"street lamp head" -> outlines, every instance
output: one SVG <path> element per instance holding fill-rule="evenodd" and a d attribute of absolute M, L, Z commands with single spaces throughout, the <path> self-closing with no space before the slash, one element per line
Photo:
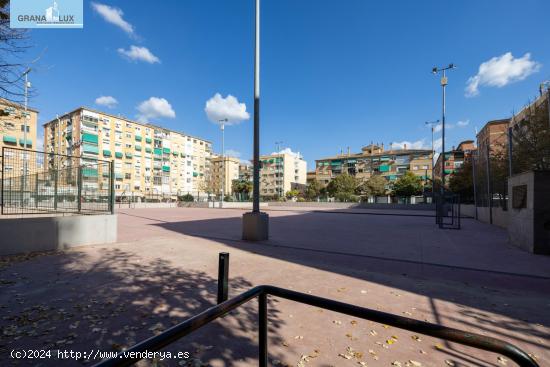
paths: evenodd
<path fill-rule="evenodd" d="M 453 69 L 457 67 L 452 63 L 450 64 L 449 64 L 448 68 L 451 69 Z"/>
<path fill-rule="evenodd" d="M 436 74 L 438 72 L 438 68 L 437 67 L 433 67 L 432 72 L 434 74 Z"/>

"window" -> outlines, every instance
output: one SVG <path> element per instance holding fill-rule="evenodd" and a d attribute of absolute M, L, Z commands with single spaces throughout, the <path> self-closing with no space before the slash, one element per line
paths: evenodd
<path fill-rule="evenodd" d="M 23 131 L 24 133 L 25 129 L 25 125 L 21 125 L 21 131 Z M 30 132 L 30 127 L 28 124 L 26 127 L 27 132 Z"/>
<path fill-rule="evenodd" d="M 131 179 L 131 174 L 129 173 L 125 173 L 125 179 Z"/>

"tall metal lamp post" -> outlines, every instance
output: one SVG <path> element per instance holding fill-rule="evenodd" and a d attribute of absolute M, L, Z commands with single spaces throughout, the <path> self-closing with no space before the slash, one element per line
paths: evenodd
<path fill-rule="evenodd" d="M 442 160 L 441 187 L 441 191 L 443 194 L 445 183 L 445 130 L 446 106 L 446 87 L 448 83 L 448 80 L 446 76 L 446 71 L 453 69 L 457 66 L 451 63 L 446 67 L 439 68 L 437 67 L 432 68 L 432 73 L 435 74 L 442 73 L 441 81 L 442 91 L 442 153 Z"/>
<path fill-rule="evenodd" d="M 219 120 L 221 124 L 220 126 L 222 134 L 222 173 L 221 182 L 222 180 L 221 187 L 221 197 L 220 208 L 224 207 L 223 206 L 225 190 L 225 181 L 226 177 L 225 170 L 225 158 L 224 137 L 225 125 L 229 120 L 227 118 Z"/>
<path fill-rule="evenodd" d="M 432 164 L 432 180 L 431 178 L 432 184 L 432 197 L 434 193 L 434 158 L 435 154 L 434 147 L 434 131 L 435 125 L 436 127 L 439 122 L 439 118 L 438 120 L 425 122 L 425 125 L 427 125 L 431 127 L 431 144 L 432 158 L 431 156 Z"/>
<path fill-rule="evenodd" d="M 260 212 L 260 183 L 259 179 L 260 163 L 260 116 L 259 112 L 260 102 L 260 0 L 255 0 L 255 52 L 254 75 L 254 128 L 253 161 L 253 211 L 243 214 L 243 227 L 242 238 L 246 240 L 257 241 L 268 239 L 268 232 L 269 216 L 265 213 Z"/>

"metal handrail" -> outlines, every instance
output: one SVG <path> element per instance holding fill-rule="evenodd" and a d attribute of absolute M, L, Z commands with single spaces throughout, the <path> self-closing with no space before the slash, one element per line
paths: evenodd
<path fill-rule="evenodd" d="M 417 320 L 320 297 L 268 285 L 260 285 L 208 309 L 161 333 L 137 344 L 125 351 L 118 353 L 116 357 L 98 363 L 93 367 L 129 366 L 141 360 L 140 353 L 157 351 L 161 349 L 231 311 L 252 299 L 258 296 L 259 306 L 259 366 L 266 367 L 268 362 L 267 343 L 267 296 L 270 295 L 329 310 L 422 334 L 496 353 L 506 356 L 522 367 L 536 367 L 540 366 L 529 355 L 519 348 L 507 342 L 494 338 Z"/>

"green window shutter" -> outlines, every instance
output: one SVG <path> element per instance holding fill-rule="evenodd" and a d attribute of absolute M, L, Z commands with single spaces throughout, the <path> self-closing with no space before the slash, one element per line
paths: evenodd
<path fill-rule="evenodd" d="M 379 167 L 379 171 L 382 172 L 389 172 L 389 170 L 390 166 L 388 165 L 380 165 Z"/>
<path fill-rule="evenodd" d="M 95 154 L 99 154 L 99 148 L 96 146 L 88 144 L 83 144 L 83 152 L 88 153 Z"/>
<path fill-rule="evenodd" d="M 132 158 L 132 153 L 128 152 L 125 153 L 126 158 Z"/>
<path fill-rule="evenodd" d="M 145 140 L 146 142 L 146 143 L 150 144 L 152 141 L 152 139 L 148 137 L 147 136 Z"/>
<path fill-rule="evenodd" d="M 142 141 L 142 137 L 138 135 L 135 135 L 135 141 Z"/>
<path fill-rule="evenodd" d="M 146 147 L 145 150 L 147 153 L 151 153 L 152 151 L 153 150 L 149 147 Z"/>
<path fill-rule="evenodd" d="M 143 148 L 139 145 L 135 145 L 135 150 L 137 151 L 141 151 L 142 149 Z"/>
<path fill-rule="evenodd" d="M 173 151 L 172 153 L 174 156 L 178 156 L 179 153 L 177 151 Z"/>
<path fill-rule="evenodd" d="M 117 158 L 121 158 L 123 157 L 123 153 L 121 152 L 115 152 L 115 157 Z"/>
<path fill-rule="evenodd" d="M 103 156 L 106 157 L 111 157 L 111 153 L 110 150 L 103 150 Z"/>
<path fill-rule="evenodd" d="M 163 153 L 169 154 L 170 152 L 170 148 L 163 148 Z"/>
<path fill-rule="evenodd" d="M 4 135 L 3 138 L 3 142 L 5 143 L 16 144 L 17 142 L 17 141 L 16 137 Z"/>
<path fill-rule="evenodd" d="M 162 166 L 162 171 L 166 172 L 170 172 L 170 166 Z"/>
<path fill-rule="evenodd" d="M 157 155 L 162 155 L 162 149 L 160 148 L 154 148 L 154 154 Z"/>
<path fill-rule="evenodd" d="M 28 139 L 27 138 L 26 142 L 27 147 L 32 147 L 32 140 Z M 25 139 L 21 138 L 19 139 L 19 143 L 21 146 L 25 146 Z"/>
<path fill-rule="evenodd" d="M 198 175 L 198 173 L 197 172 L 193 172 L 193 177 L 197 177 Z"/>
<path fill-rule="evenodd" d="M 82 141 L 85 142 L 94 144 L 98 144 L 98 136 L 94 134 L 86 133 L 82 133 Z"/>
<path fill-rule="evenodd" d="M 94 168 L 90 168 L 86 167 L 82 169 L 82 175 L 85 177 L 98 177 L 98 170 Z"/>
<path fill-rule="evenodd" d="M 116 172 L 115 175 L 115 179 L 123 179 L 123 177 L 124 177 L 122 173 L 120 173 Z"/>

